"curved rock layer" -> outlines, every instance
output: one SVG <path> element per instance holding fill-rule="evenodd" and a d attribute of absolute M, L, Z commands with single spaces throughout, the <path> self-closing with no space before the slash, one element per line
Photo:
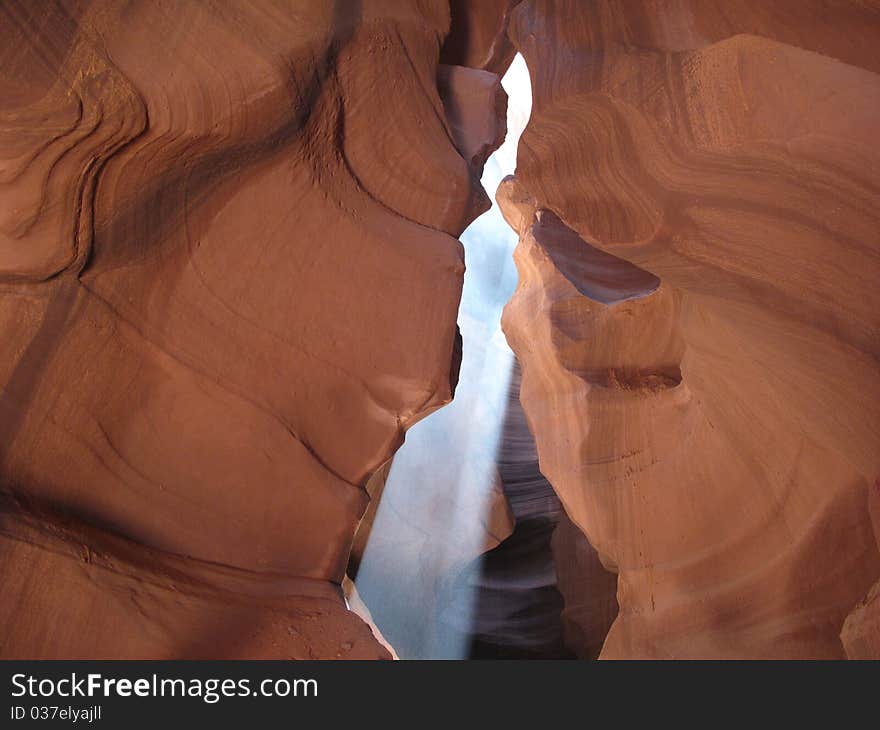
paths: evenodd
<path fill-rule="evenodd" d="M 364 482 L 399 447 L 406 427 L 451 399 L 456 375 L 456 310 L 462 283 L 462 249 L 455 237 L 489 203 L 474 166 L 499 134 L 497 81 L 481 68 L 449 72 L 446 106 L 462 112 L 450 125 L 436 85 L 438 57 L 451 20 L 446 0 L 303 0 L 293 3 L 20 2 L 0 7 L 0 338 L 0 467 L 4 505 L 0 531 L 0 577 L 19 597 L 0 606 L 3 657 L 388 656 L 361 621 L 345 610 L 340 587 L 354 530 L 367 504 Z M 485 121 L 468 106 L 461 96 L 486 102 Z M 244 614 L 266 616 L 258 632 L 245 626 Z"/>
<path fill-rule="evenodd" d="M 620 614 L 604 643 L 603 657 L 843 657 L 840 629 L 880 574 L 877 476 L 880 472 L 880 287 L 880 168 L 875 134 L 880 102 L 880 3 L 866 2 L 684 0 L 676 3 L 555 0 L 525 0 L 512 12 L 511 36 L 533 75 L 534 108 L 519 148 L 518 182 L 499 191 L 522 238 L 516 254 L 521 282 L 504 318 L 505 331 L 524 368 L 523 403 L 538 444 L 541 468 L 557 489 L 568 513 L 619 576 Z M 603 253 L 621 260 L 612 267 Z"/>

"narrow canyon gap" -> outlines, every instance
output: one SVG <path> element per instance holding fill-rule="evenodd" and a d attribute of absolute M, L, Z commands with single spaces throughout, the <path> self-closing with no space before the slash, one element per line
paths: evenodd
<path fill-rule="evenodd" d="M 4 0 L 0 5 L 0 583 L 0 658 L 389 658 L 393 653 L 345 603 L 374 618 L 402 656 L 573 655 L 609 658 L 879 658 L 880 654 L 880 212 L 880 2 L 876 0 L 251 0 L 247 3 L 131 0 Z M 531 72 L 532 106 L 513 163 L 508 146 L 483 167 L 502 136 L 500 78 L 518 51 Z M 561 626 L 532 619 L 561 611 Z"/>
<path fill-rule="evenodd" d="M 497 202 L 460 236 L 465 248 L 466 271 L 458 321 L 463 341 L 463 357 L 454 401 L 410 429 L 387 474 L 379 474 L 384 483 L 365 546 L 356 551 L 356 587 L 379 629 L 402 657 L 459 658 L 468 656 L 476 619 L 478 587 L 467 580 L 481 570 L 482 554 L 509 536 L 514 529 L 516 507 L 510 508 L 499 464 L 505 426 L 509 422 L 514 359 L 500 327 L 501 312 L 517 284 L 512 254 L 517 238 L 504 221 Z M 488 158 L 480 181 L 487 191 L 494 192 L 504 176 L 515 170 L 516 148 L 531 109 L 530 79 L 522 56 L 515 57 L 501 82 L 507 94 L 507 133 L 503 145 Z M 556 498 L 547 484 L 538 511 L 554 513 L 559 509 Z M 512 407 L 521 414 L 517 390 L 513 394 Z"/>

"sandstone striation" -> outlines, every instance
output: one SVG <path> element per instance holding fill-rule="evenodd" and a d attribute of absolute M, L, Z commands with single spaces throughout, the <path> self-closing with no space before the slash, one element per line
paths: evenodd
<path fill-rule="evenodd" d="M 872 653 L 859 638 L 876 596 L 865 598 L 880 573 L 877 476 L 880 472 L 880 290 L 877 286 L 880 185 L 876 132 L 880 103 L 880 6 L 872 2 L 704 2 L 524 0 L 511 14 L 510 35 L 531 69 L 534 99 L 531 120 L 520 142 L 516 181 L 505 182 L 497 195 L 520 238 L 516 256 L 521 282 L 505 313 L 504 330 L 524 369 L 522 397 L 542 468 L 605 566 L 617 571 L 620 612 L 603 646 L 602 657 L 831 658 Z"/>
<path fill-rule="evenodd" d="M 451 74 L 449 103 L 461 113 L 450 124 L 436 82 L 440 50 L 451 23 L 446 0 L 393 0 L 220 3 L 21 2 L 0 7 L 0 337 L 0 474 L 3 502 L 0 577 L 17 598 L 0 606 L 0 655 L 7 657 L 381 657 L 389 655 L 345 604 L 340 587 L 353 534 L 368 502 L 364 484 L 401 444 L 406 428 L 451 399 L 457 373 L 456 314 L 464 260 L 456 236 L 489 204 L 472 165 L 497 138 L 498 91 L 487 70 L 458 69 Z M 484 115 L 468 106 L 487 100 Z"/>
<path fill-rule="evenodd" d="M 441 52 L 442 63 L 462 65 L 501 74 L 507 69 L 515 54 L 515 49 L 507 34 L 507 28 L 511 11 L 521 0 L 450 0 L 449 4 L 452 17 L 452 28 Z"/>
<path fill-rule="evenodd" d="M 528 480 L 550 479 L 567 513 L 554 539 L 555 583 L 551 574 L 547 523 L 497 552 L 501 574 L 519 544 L 544 551 L 504 586 L 522 607 L 534 604 L 525 589 L 539 582 L 555 612 L 563 595 L 565 640 L 578 655 L 614 658 L 879 658 L 880 613 L 880 204 L 880 4 L 875 0 L 485 0 L 255 0 L 243 3 L 6 0 L 0 8 L 0 579 L 10 598 L 0 602 L 0 658 L 388 658 L 394 654 L 369 630 L 372 616 L 344 577 L 356 531 L 355 565 L 363 552 L 391 459 L 410 427 L 451 400 L 461 365 L 462 230 L 490 205 L 479 175 L 505 133 L 501 74 L 519 49 L 531 71 L 534 104 L 515 174 L 496 196 L 520 241 L 515 255 L 520 281 L 503 322 L 523 370 L 521 399 L 540 464 L 529 456 Z M 383 544 L 407 557 L 431 607 L 452 570 L 503 539 L 512 526 L 497 457 L 520 477 L 526 453 L 504 454 L 486 437 L 457 452 L 458 440 L 492 431 L 476 397 L 450 416 L 461 493 L 433 503 L 412 488 L 391 500 L 413 537 Z M 484 518 L 452 543 L 433 527 L 488 503 Z M 489 612 L 484 634 L 499 645 L 524 637 Z M 487 332 L 463 310 L 463 333 L 489 352 Z M 425 570 L 417 553 L 440 551 L 439 570 Z M 525 435 L 518 411 L 510 439 Z"/>

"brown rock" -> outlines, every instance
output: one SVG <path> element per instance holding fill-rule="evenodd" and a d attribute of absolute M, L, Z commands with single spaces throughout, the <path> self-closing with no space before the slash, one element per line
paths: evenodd
<path fill-rule="evenodd" d="M 267 572 L 252 572 L 162 552 L 94 528 L 75 519 L 4 495 L 0 501 L 0 551 L 4 589 L 12 599 L 0 602 L 1 651 L 4 658 L 54 659 L 60 658 L 114 659 L 135 657 L 141 659 L 363 659 L 390 658 L 364 623 L 346 610 L 339 587 L 325 581 Z"/>
<path fill-rule="evenodd" d="M 104 0 L 89 4 L 10 2 L 0 8 L 0 159 L 0 334 L 0 474 L 9 506 L 3 513 L 0 577 L 20 598 L 3 606 L 3 657 L 336 656 L 350 642 L 352 656 L 388 656 L 359 619 L 347 612 L 339 589 L 354 531 L 367 503 L 364 483 L 401 443 L 406 427 L 452 398 L 457 309 L 464 262 L 456 236 L 487 203 L 467 162 L 458 154 L 436 85 L 438 52 L 450 24 L 446 1 L 301 2 L 288 9 L 269 2 L 211 5 L 187 2 L 133 4 Z M 271 579 L 292 588 L 271 600 L 252 588 Z M 244 617 L 266 616 L 266 633 L 247 634 Z M 173 564 L 184 594 L 166 586 L 165 564 Z M 288 636 L 284 612 L 306 616 Z M 62 610 L 70 630 L 46 631 Z M 104 556 L 101 566 L 79 560 L 81 553 Z M 76 531 L 57 530 L 59 519 L 73 520 Z M 138 597 L 149 583 L 149 601 Z"/>
<path fill-rule="evenodd" d="M 857 659 L 876 660 L 880 655 L 880 580 L 871 589 L 865 599 L 859 603 L 847 617 L 842 628 L 841 639 L 848 658 Z"/>
<path fill-rule="evenodd" d="M 515 50 L 506 33 L 510 12 L 522 0 L 450 0 L 450 7 L 452 18 L 452 29 L 444 44 L 441 53 L 441 62 L 448 64 L 460 65 L 489 71 L 500 74 L 508 67 L 515 54 Z"/>
<path fill-rule="evenodd" d="M 441 65 L 438 70 L 438 88 L 443 101 L 445 114 L 458 150 L 463 158 L 469 162 L 477 180 L 481 177 L 484 165 L 490 154 L 502 144 L 506 133 L 507 95 L 501 85 L 501 78 L 496 74 L 487 71 L 459 66 Z"/>
<path fill-rule="evenodd" d="M 603 566 L 596 551 L 563 510 L 553 536 L 552 546 L 557 578 L 557 585 L 565 604 L 561 616 L 565 644 L 579 659 L 594 659 L 598 657 L 608 632 L 618 612 L 616 593 L 617 589 L 617 576 Z"/>
<path fill-rule="evenodd" d="M 604 657 L 842 657 L 839 635 L 846 616 L 880 574 L 880 557 L 869 514 L 870 488 L 880 472 L 878 337 L 878 187 L 874 126 L 880 106 L 877 5 L 840 2 L 829 16 L 823 3 L 740 3 L 732 13 L 726 3 L 572 3 L 526 0 L 513 13 L 510 33 L 531 68 L 535 98 L 531 121 L 521 141 L 517 179 L 538 212 L 527 220 L 516 256 L 522 282 L 505 315 L 505 330 L 524 368 L 523 398 L 545 473 L 605 564 L 619 570 L 620 613 L 603 648 Z"/>

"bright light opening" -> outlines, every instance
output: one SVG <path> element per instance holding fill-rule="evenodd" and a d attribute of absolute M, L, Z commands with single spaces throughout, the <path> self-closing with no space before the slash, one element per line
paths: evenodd
<path fill-rule="evenodd" d="M 531 112 L 531 85 L 525 61 L 518 53 L 501 83 L 509 96 L 506 141 L 487 161 L 481 183 L 493 199 L 493 206 L 462 234 L 467 267 L 458 321 L 464 345 L 459 381 L 453 402 L 408 430 L 404 446 L 396 454 L 358 570 L 356 587 L 382 633 L 402 658 L 461 658 L 467 656 L 466 633 L 459 629 L 470 625 L 474 597 L 457 594 L 452 604 L 440 605 L 441 598 L 449 594 L 447 582 L 505 535 L 510 523 L 495 462 L 505 416 L 514 357 L 500 328 L 502 309 L 513 293 L 518 277 L 511 257 L 518 238 L 503 219 L 493 195 L 503 177 L 514 172 L 518 142 Z"/>

